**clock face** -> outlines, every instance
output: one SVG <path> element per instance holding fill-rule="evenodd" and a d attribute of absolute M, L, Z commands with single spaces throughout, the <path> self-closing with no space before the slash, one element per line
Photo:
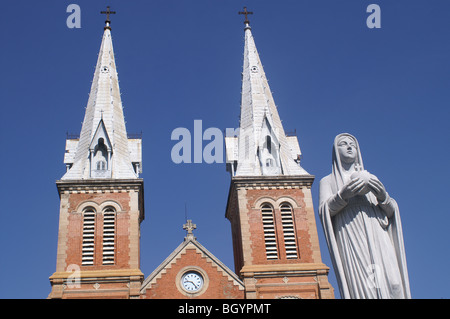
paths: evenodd
<path fill-rule="evenodd" d="M 186 291 L 191 292 L 196 292 L 200 290 L 203 286 L 204 282 L 203 278 L 200 273 L 193 271 L 189 271 L 182 276 L 181 281 L 182 286 Z"/>

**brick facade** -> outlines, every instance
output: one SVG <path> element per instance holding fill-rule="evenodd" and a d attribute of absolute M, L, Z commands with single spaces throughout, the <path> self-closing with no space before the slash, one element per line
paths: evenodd
<path fill-rule="evenodd" d="M 60 218 L 56 272 L 50 278 L 52 289 L 49 298 L 112 298 L 177 299 L 185 298 L 214 299 L 229 299 L 314 298 L 334 298 L 333 290 L 327 278 L 329 268 L 321 262 L 320 251 L 310 189 L 313 178 L 260 177 L 256 179 L 232 178 L 226 215 L 231 223 L 236 274 L 231 271 L 193 238 L 187 239 L 145 280 L 140 268 L 139 234 L 140 224 L 144 217 L 143 206 L 143 181 L 75 181 L 57 183 L 61 201 Z M 101 260 L 103 233 L 103 208 L 111 206 L 116 210 L 116 244 L 115 261 L 114 265 L 103 265 Z M 83 210 L 91 206 L 96 212 L 95 248 L 93 265 L 82 266 Z M 279 257 L 274 260 L 267 260 L 260 206 L 265 203 L 270 204 L 274 209 L 274 224 L 276 229 Z M 280 206 L 287 202 L 292 209 L 298 255 L 296 259 L 288 259 L 285 252 Z M 202 290 L 194 294 L 184 290 L 180 284 L 181 276 L 188 270 L 195 270 L 202 274 L 206 283 Z"/>
<path fill-rule="evenodd" d="M 81 270 L 92 270 L 93 267 L 97 270 L 125 269 L 130 267 L 130 239 L 127 232 L 130 228 L 130 217 L 128 213 L 130 209 L 129 205 L 130 197 L 130 193 L 117 193 L 109 192 L 98 194 L 91 193 L 85 194 L 70 194 L 68 210 L 72 212 L 68 217 L 69 221 L 68 224 L 69 229 L 68 234 L 68 244 L 66 261 L 65 265 L 74 264 L 81 265 L 82 234 L 83 232 L 83 217 L 82 212 L 77 209 L 82 203 L 94 207 L 100 207 L 112 202 L 117 203 L 122 209 L 117 212 L 116 227 L 116 261 L 114 265 L 102 265 L 101 255 L 102 257 L 103 225 L 103 216 L 102 212 L 97 210 L 96 215 L 94 266 L 81 266 Z"/>
<path fill-rule="evenodd" d="M 244 299 L 244 287 L 241 281 L 224 265 L 202 246 L 196 240 L 183 243 L 162 265 L 162 266 L 153 273 L 149 277 L 143 285 L 142 291 L 142 298 L 149 299 Z M 204 287 L 199 291 L 194 293 L 184 290 L 181 284 L 181 276 L 188 271 L 195 271 L 201 274 L 204 280 Z"/>
<path fill-rule="evenodd" d="M 231 222 L 236 271 L 243 278 L 246 289 L 246 298 L 277 298 L 286 297 L 309 298 L 334 298 L 333 290 L 327 279 L 329 268 L 322 263 L 313 206 L 310 189 L 314 178 L 310 176 L 296 177 L 268 177 L 260 176 L 255 178 L 241 177 L 234 177 L 231 183 L 226 216 Z M 292 213 L 296 239 L 298 257 L 294 259 L 287 259 L 284 243 L 280 206 L 285 203 L 292 207 Z M 264 203 L 273 207 L 274 224 L 277 246 L 278 258 L 269 260 L 266 255 L 264 231 L 261 208 Z"/>
<path fill-rule="evenodd" d="M 84 181 L 58 182 L 57 185 L 61 200 L 56 272 L 49 278 L 53 288 L 48 298 L 122 298 L 139 297 L 139 291 L 143 276 L 140 270 L 139 242 L 140 224 L 144 217 L 142 192 L 143 186 L 142 179 L 132 181 Z M 103 212 L 106 207 L 114 208 L 115 214 L 114 263 L 106 265 L 102 264 L 103 222 L 104 217 Z M 91 208 L 95 211 L 94 258 L 92 265 L 82 265 L 83 228 L 83 213 L 86 208 Z"/>

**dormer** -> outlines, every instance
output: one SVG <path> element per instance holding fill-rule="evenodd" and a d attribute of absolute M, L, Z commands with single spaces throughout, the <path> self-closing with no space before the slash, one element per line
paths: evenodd
<path fill-rule="evenodd" d="M 111 178 L 111 166 L 112 156 L 112 146 L 104 124 L 103 119 L 101 119 L 98 126 L 93 138 L 89 146 L 90 174 L 90 178 Z"/>
<path fill-rule="evenodd" d="M 280 148 L 280 144 L 277 137 L 267 116 L 265 116 L 261 130 L 260 139 L 258 145 L 258 156 L 260 164 L 261 170 L 262 175 L 277 175 L 281 174 Z"/>

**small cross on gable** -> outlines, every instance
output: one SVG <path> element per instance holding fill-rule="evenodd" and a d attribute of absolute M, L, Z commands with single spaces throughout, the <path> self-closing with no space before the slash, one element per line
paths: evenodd
<path fill-rule="evenodd" d="M 197 228 L 196 224 L 194 224 L 193 225 L 192 220 L 187 220 L 187 223 L 183 225 L 183 229 L 186 230 L 187 230 L 187 234 L 186 238 L 192 239 L 196 239 L 195 238 L 193 235 L 193 230 Z"/>

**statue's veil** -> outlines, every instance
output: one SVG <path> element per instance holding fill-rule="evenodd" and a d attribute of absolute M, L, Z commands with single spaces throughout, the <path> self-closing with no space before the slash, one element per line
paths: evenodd
<path fill-rule="evenodd" d="M 337 193 L 338 190 L 341 189 L 345 182 L 343 174 L 343 170 L 339 154 L 338 153 L 337 146 L 341 139 L 345 137 L 351 138 L 354 142 L 356 146 L 357 150 L 357 156 L 355 164 L 359 165 L 359 167 L 362 171 L 364 168 L 362 158 L 360 150 L 359 144 L 356 138 L 350 134 L 346 133 L 342 133 L 337 136 L 334 141 L 332 155 L 332 180 L 334 183 L 332 186 L 333 193 Z"/>

